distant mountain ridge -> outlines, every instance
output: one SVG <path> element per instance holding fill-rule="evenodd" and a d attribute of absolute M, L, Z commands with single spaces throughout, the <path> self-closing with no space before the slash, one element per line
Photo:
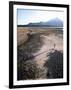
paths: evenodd
<path fill-rule="evenodd" d="M 26 25 L 19 25 L 17 26 L 30 27 L 63 27 L 63 21 L 58 18 L 53 18 L 55 19 L 52 19 L 46 22 L 40 22 L 34 23 L 30 23 Z"/>

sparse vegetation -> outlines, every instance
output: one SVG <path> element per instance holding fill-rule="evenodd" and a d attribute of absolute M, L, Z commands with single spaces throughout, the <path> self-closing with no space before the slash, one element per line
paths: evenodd
<path fill-rule="evenodd" d="M 43 68 L 39 68 L 37 64 L 33 61 L 29 60 L 30 61 L 26 61 L 18 62 L 18 80 L 24 80 L 31 79 L 35 79 L 44 78 L 45 76 L 45 69 Z"/>
<path fill-rule="evenodd" d="M 48 68 L 47 77 L 48 78 L 63 78 L 63 53 L 60 51 L 55 50 L 54 52 L 50 52 L 49 55 L 49 59 L 46 61 L 44 66 L 47 68 Z"/>
<path fill-rule="evenodd" d="M 34 30 L 30 28 L 31 29 L 27 28 L 23 27 L 25 28 L 21 28 L 23 29 L 18 31 L 19 34 L 17 34 L 21 36 L 19 37 L 18 36 L 19 45 L 17 47 L 17 77 L 18 75 L 17 79 L 20 80 L 36 79 L 41 79 L 48 78 L 46 79 L 53 78 L 62 78 L 63 76 L 63 53 L 61 51 L 56 49 L 54 52 L 50 52 L 49 54 L 50 55 L 45 57 L 49 57 L 48 59 L 43 62 L 45 62 L 43 67 L 39 67 L 35 60 L 34 59 L 33 53 L 37 53 L 42 47 L 44 44 L 42 41 L 42 37 L 40 37 L 41 35 L 48 36 L 49 38 L 49 34 L 51 38 L 53 34 L 57 37 L 62 39 L 60 40 L 62 40 L 64 39 L 62 38 L 63 34 L 63 31 L 61 30 L 62 31 L 58 30 L 55 30 L 41 29 L 42 28 L 38 29 L 37 27 L 37 31 L 34 27 Z M 25 40 L 24 39 L 25 39 L 27 35 L 26 33 L 29 29 L 30 30 L 35 33 L 33 34 L 27 39 L 26 40 L 27 42 L 24 43 Z M 57 43 L 59 44 L 57 45 L 61 45 L 61 48 L 63 51 L 62 46 L 62 41 L 60 43 L 61 44 Z M 24 35 L 24 37 L 22 37 L 20 33 L 24 33 L 22 35 Z M 48 45 L 45 46 L 49 47 Z M 59 46 L 57 48 L 59 49 Z M 19 41 L 20 40 L 21 40 L 23 41 Z M 20 27 L 18 28 L 20 29 Z M 46 42 L 48 42 L 47 40 Z M 19 38 L 22 38 L 20 39 Z M 39 62 L 39 59 L 38 60 Z"/>

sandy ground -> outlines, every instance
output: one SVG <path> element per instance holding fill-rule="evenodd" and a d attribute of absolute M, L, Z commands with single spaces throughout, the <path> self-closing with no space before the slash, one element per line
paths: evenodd
<path fill-rule="evenodd" d="M 47 70 L 44 66 L 44 65 L 46 62 L 47 60 L 48 62 L 49 56 L 46 55 L 49 55 L 50 52 L 54 52 L 55 50 L 60 51 L 64 52 L 63 51 L 63 34 L 62 36 L 63 32 L 60 33 L 60 30 L 58 34 L 57 31 L 49 30 L 50 31 L 46 30 L 45 32 L 43 31 L 42 33 L 41 29 L 37 34 L 37 32 L 32 35 L 31 34 L 30 40 L 27 34 L 29 31 L 29 30 L 24 29 L 20 30 L 19 28 L 17 35 L 18 39 L 17 37 L 17 41 L 18 45 L 20 45 L 18 48 L 21 50 L 18 52 L 19 59 L 23 58 L 25 58 L 23 59 L 27 61 L 24 56 L 25 53 L 27 53 L 27 57 L 26 55 L 27 58 L 31 53 L 34 57 L 35 56 L 31 61 L 30 59 L 31 64 L 33 61 L 37 66 L 38 67 L 41 69 L 42 69 L 46 70 L 44 72 L 45 74 L 38 78 L 35 79 L 43 79 L 47 77 L 45 76 L 47 72 L 48 68 L 47 66 Z M 21 52 L 22 55 L 19 54 Z"/>
<path fill-rule="evenodd" d="M 41 48 L 37 53 L 34 53 L 34 55 L 39 55 L 35 57 L 35 60 L 39 67 L 43 67 L 43 66 L 45 62 L 45 60 L 47 60 L 48 59 L 47 54 L 52 51 L 55 50 L 63 51 L 63 42 L 62 38 L 57 37 L 59 36 L 52 35 L 46 36 L 42 35 L 41 37 L 43 37 L 43 42 L 44 44 Z"/>
<path fill-rule="evenodd" d="M 17 44 L 18 46 L 24 43 L 28 40 L 28 35 L 26 34 L 30 32 L 29 31 L 25 29 L 18 29 L 17 32 Z"/>
<path fill-rule="evenodd" d="M 43 45 L 37 53 L 33 53 L 34 56 L 36 56 L 34 60 L 36 61 L 36 62 L 40 67 L 43 66 L 44 63 L 47 58 L 47 54 L 52 50 L 54 49 L 57 50 L 61 51 L 59 50 L 63 51 L 63 39 L 61 38 L 57 35 L 50 33 L 52 34 L 46 35 L 42 34 L 44 35 L 40 35 L 40 39 L 41 37 L 44 44 Z M 18 29 L 17 36 L 17 42 L 18 46 L 22 44 L 23 42 L 23 44 L 27 41 L 29 37 L 28 37 L 27 33 L 29 33 L 29 30 L 25 29 Z M 40 55 L 40 53 L 41 53 L 41 54 Z"/>

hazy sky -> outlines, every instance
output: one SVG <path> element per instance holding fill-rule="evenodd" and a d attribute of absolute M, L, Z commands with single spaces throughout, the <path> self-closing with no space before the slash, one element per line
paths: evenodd
<path fill-rule="evenodd" d="M 63 12 L 49 11 L 36 10 L 32 10 L 28 9 L 30 10 L 26 9 L 17 9 L 17 24 L 20 25 L 25 25 L 31 22 L 35 23 L 38 22 L 42 22 L 49 21 L 51 19 L 58 18 L 62 20 L 64 19 L 63 15 L 64 17 Z"/>

